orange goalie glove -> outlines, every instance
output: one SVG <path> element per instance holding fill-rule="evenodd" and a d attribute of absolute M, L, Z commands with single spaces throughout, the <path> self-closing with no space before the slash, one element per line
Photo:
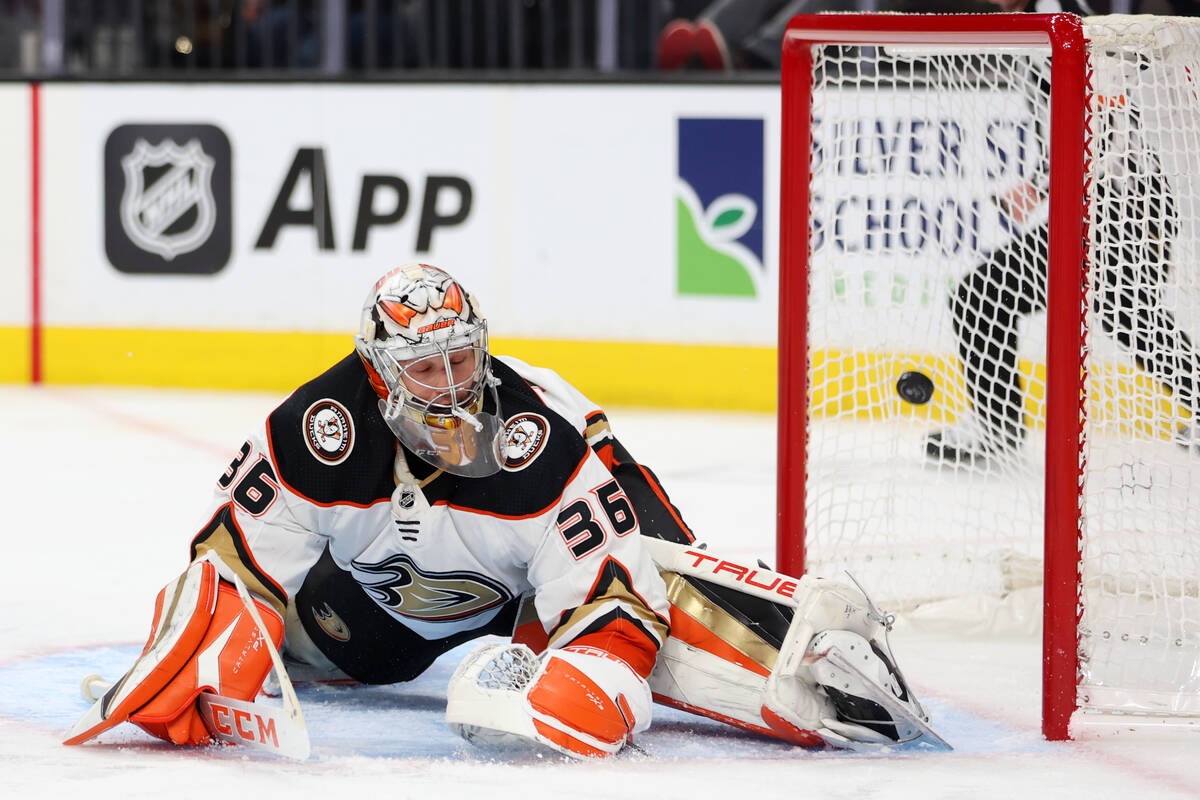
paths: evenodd
<path fill-rule="evenodd" d="M 124 721 L 130 721 L 159 738 L 179 744 L 194 745 L 207 743 L 212 739 L 195 704 L 200 693 L 206 691 L 245 701 L 255 697 L 271 668 L 271 656 L 258 627 L 235 587 L 219 578 L 214 564 L 203 560 L 192 564 L 183 574 L 165 587 L 157 596 L 151 634 L 137 662 L 92 707 L 69 732 L 64 744 L 80 744 Z M 254 602 L 273 642 L 277 647 L 283 638 L 283 621 L 273 609 L 255 597 Z"/>

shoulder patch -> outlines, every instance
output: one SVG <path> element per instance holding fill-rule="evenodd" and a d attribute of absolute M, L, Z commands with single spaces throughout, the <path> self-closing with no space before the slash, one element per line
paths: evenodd
<path fill-rule="evenodd" d="M 310 405 L 302 417 L 302 425 L 306 444 L 310 453 L 320 462 L 330 465 L 339 464 L 351 454 L 354 446 L 354 428 L 351 416 L 343 405 L 329 398 L 324 398 Z"/>
<path fill-rule="evenodd" d="M 513 472 L 523 469 L 531 463 L 541 452 L 549 436 L 550 426 L 546 418 L 538 414 L 530 412 L 524 412 L 515 415 L 508 420 L 503 435 L 501 445 L 502 465 L 505 470 Z"/>

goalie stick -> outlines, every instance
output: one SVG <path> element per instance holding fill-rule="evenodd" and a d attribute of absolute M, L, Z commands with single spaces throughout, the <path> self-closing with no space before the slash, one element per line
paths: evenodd
<path fill-rule="evenodd" d="M 310 743 L 306 728 L 293 720 L 285 707 L 235 699 L 203 691 L 197 698 L 197 706 L 200 710 L 206 726 L 214 738 L 225 743 L 243 745 L 298 760 L 307 759 L 310 753 Z M 95 703 L 111 688 L 111 684 L 98 675 L 88 675 L 81 683 L 81 693 L 87 701 Z"/>

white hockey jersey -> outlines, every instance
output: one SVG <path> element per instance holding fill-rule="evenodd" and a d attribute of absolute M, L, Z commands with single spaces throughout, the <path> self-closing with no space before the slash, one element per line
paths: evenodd
<path fill-rule="evenodd" d="M 664 585 L 641 542 L 638 517 L 624 491 L 597 454 L 611 435 L 602 412 L 556 374 L 512 359 L 492 359 L 505 426 L 502 471 L 488 478 L 464 478 L 437 471 L 405 450 L 382 420 L 376 396 L 356 355 L 352 354 L 291 395 L 246 442 L 216 484 L 211 518 L 192 542 L 193 558 L 213 550 L 257 592 L 282 611 L 326 548 L 339 568 L 348 571 L 374 602 L 412 631 L 430 640 L 484 627 L 514 598 L 530 594 L 551 647 L 581 642 L 613 652 L 646 676 L 669 629 Z"/>

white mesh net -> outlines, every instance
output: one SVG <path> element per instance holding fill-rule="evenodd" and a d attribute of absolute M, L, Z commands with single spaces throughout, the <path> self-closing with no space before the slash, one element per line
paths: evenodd
<path fill-rule="evenodd" d="M 1047 212 L 1049 161 L 1049 49 L 828 46 L 814 48 L 809 314 L 809 437 L 806 460 L 806 569 L 834 577 L 848 569 L 889 609 L 961 626 L 1035 625 L 1040 616 L 1045 461 Z M 1196 419 L 1200 359 L 1190 337 L 1200 328 L 1200 85 L 1200 20 L 1099 16 L 1085 22 L 1091 72 L 1089 111 L 1091 157 L 1087 192 L 1087 309 L 1054 309 L 1085 321 L 1086 419 L 1081 458 L 1081 706 L 1115 712 L 1200 714 L 1200 420 Z M 924 404 L 919 390 L 896 384 L 907 371 L 931 377 L 934 391 Z"/>

